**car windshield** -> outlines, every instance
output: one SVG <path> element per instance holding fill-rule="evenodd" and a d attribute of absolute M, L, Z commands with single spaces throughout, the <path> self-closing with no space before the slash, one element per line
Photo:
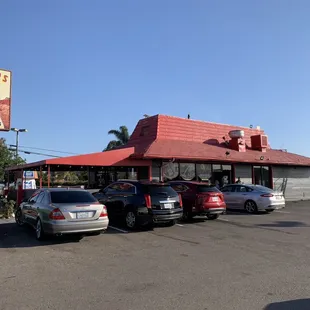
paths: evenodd
<path fill-rule="evenodd" d="M 250 185 L 252 186 L 247 186 L 249 187 L 260 192 L 265 192 L 272 193 L 273 191 L 273 190 L 267 187 L 259 185 Z"/>
<path fill-rule="evenodd" d="M 152 195 L 164 195 L 173 196 L 177 196 L 177 194 L 176 192 L 171 186 L 167 185 L 145 185 L 144 188 L 145 193 Z"/>
<path fill-rule="evenodd" d="M 86 191 L 52 191 L 51 194 L 51 202 L 54 203 L 93 203 L 97 201 L 95 197 L 88 192 Z"/>
<path fill-rule="evenodd" d="M 199 185 L 197 189 L 198 194 L 199 193 L 212 192 L 219 192 L 221 191 L 214 186 L 212 185 Z"/>

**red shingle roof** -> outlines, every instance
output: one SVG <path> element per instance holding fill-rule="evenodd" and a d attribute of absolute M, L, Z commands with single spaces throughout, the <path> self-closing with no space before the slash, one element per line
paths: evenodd
<path fill-rule="evenodd" d="M 133 133 L 129 142 L 129 146 L 135 146 L 135 153 L 131 157 L 140 158 L 156 158 L 169 159 L 173 158 L 180 159 L 212 161 L 243 162 L 265 164 L 282 164 L 303 165 L 310 166 L 310 158 L 278 150 L 273 150 L 269 148 L 266 152 L 262 152 L 251 149 L 251 136 L 260 134 L 265 135 L 263 130 L 249 128 L 237 126 L 192 120 L 175 117 L 160 115 L 156 115 L 139 121 Z M 243 130 L 245 133 L 245 140 L 248 148 L 244 153 L 233 150 L 227 147 L 224 141 L 223 137 L 229 140 L 228 132 L 232 130 Z M 148 135 L 141 136 L 142 128 L 148 128 Z M 226 153 L 228 150 L 230 154 L 227 157 Z M 263 155 L 263 160 L 260 159 Z"/>
<path fill-rule="evenodd" d="M 261 152 L 249 149 L 244 152 L 240 152 L 221 146 L 210 145 L 196 142 L 158 139 L 152 143 L 148 150 L 144 153 L 143 158 L 148 159 L 153 158 L 170 159 L 174 158 L 181 159 L 208 161 L 218 161 L 235 162 L 256 163 L 269 165 L 270 164 L 282 164 L 301 165 L 310 166 L 310 158 L 278 150 L 269 149 L 265 152 Z M 226 155 L 227 150 L 230 154 Z"/>

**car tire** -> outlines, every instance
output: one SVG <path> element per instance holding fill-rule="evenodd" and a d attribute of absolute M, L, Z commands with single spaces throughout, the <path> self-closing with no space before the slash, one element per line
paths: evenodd
<path fill-rule="evenodd" d="M 259 212 L 258 211 L 258 209 L 256 203 L 252 200 L 247 200 L 245 203 L 244 207 L 247 212 L 251 214 Z"/>
<path fill-rule="evenodd" d="M 40 241 L 41 241 L 45 239 L 45 236 L 41 220 L 39 218 L 36 223 L 36 239 Z"/>
<path fill-rule="evenodd" d="M 137 220 L 135 212 L 133 210 L 129 210 L 126 212 L 125 221 L 126 227 L 131 230 L 132 230 L 136 229 L 137 225 Z"/>
<path fill-rule="evenodd" d="M 206 215 L 208 219 L 209 220 L 216 220 L 219 216 L 219 214 L 208 214 Z"/>
<path fill-rule="evenodd" d="M 15 215 L 15 221 L 18 226 L 23 226 L 24 224 L 24 222 L 22 212 L 20 208 L 16 210 Z"/>

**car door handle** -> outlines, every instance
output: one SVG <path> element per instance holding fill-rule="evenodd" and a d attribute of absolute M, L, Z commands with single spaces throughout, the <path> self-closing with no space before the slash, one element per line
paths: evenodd
<path fill-rule="evenodd" d="M 109 196 L 106 198 L 111 199 L 112 199 L 112 196 Z"/>

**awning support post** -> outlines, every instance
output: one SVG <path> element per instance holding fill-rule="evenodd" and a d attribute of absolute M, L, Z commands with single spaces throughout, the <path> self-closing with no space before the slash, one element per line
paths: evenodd
<path fill-rule="evenodd" d="M 40 182 L 40 190 L 42 187 L 42 166 L 40 166 L 40 174 L 39 178 Z"/>
<path fill-rule="evenodd" d="M 50 176 L 51 178 L 50 171 L 50 165 L 48 165 L 48 170 L 47 168 L 48 172 L 48 181 L 47 179 L 48 183 L 48 189 L 50 186 Z"/>

